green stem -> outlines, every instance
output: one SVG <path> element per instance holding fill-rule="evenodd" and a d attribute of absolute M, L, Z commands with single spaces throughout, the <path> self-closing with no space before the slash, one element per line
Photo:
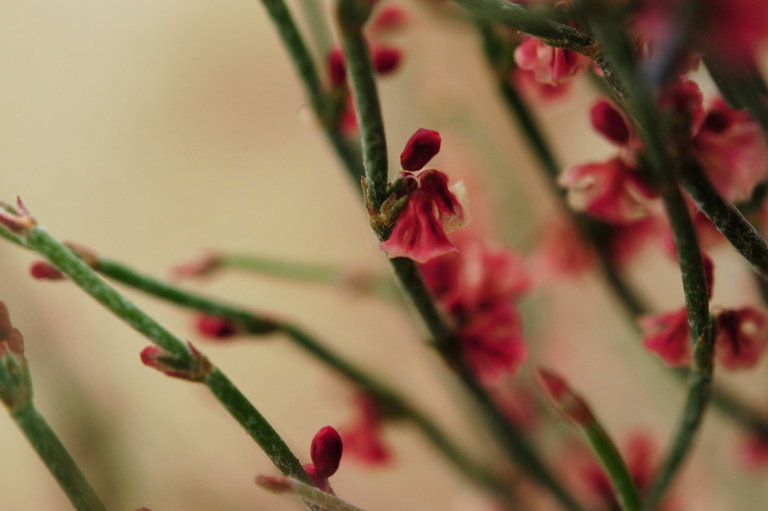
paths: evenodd
<path fill-rule="evenodd" d="M 701 167 L 697 162 L 691 160 L 686 163 L 681 174 L 681 180 L 686 190 L 699 208 L 739 253 L 751 264 L 755 271 L 764 278 L 768 278 L 768 243 L 758 231 L 743 215 L 738 208 L 724 200 L 708 180 Z"/>
<path fill-rule="evenodd" d="M 366 40 L 363 31 L 363 26 L 370 13 L 371 3 L 367 0 L 340 0 L 338 6 L 338 15 L 342 46 L 345 56 L 347 75 L 355 106 L 360 131 L 367 190 L 367 201 L 373 211 L 378 212 L 381 204 L 385 198 L 388 175 L 387 147 L 379 99 L 376 87 L 375 76 Z"/>
<path fill-rule="evenodd" d="M 694 349 L 693 364 L 689 379 L 689 390 L 681 419 L 664 462 L 657 474 L 655 480 L 648 493 L 645 510 L 652 511 L 661 503 L 662 497 L 673 481 L 687 455 L 702 422 L 711 397 L 712 384 L 715 329 L 714 324 L 710 324 L 707 332 L 696 344 Z"/>
<path fill-rule="evenodd" d="M 287 476 L 295 477 L 308 484 L 312 484 L 303 467 L 284 441 L 269 423 L 229 379 L 218 368 L 214 368 L 203 383 L 208 387 L 213 394 L 257 443 L 281 472 Z"/>
<path fill-rule="evenodd" d="M 313 40 L 315 48 L 321 59 L 326 57 L 333 44 L 331 35 L 325 20 L 325 14 L 323 10 L 323 4 L 322 0 L 301 0 L 301 6 L 304 13 L 304 17 L 307 22 L 309 28 L 309 32 Z"/>
<path fill-rule="evenodd" d="M 650 173 L 660 192 L 671 227 L 677 251 L 694 350 L 694 359 L 687 398 L 681 421 L 665 460 L 661 473 L 652 489 L 647 509 L 653 509 L 673 480 L 692 446 L 710 398 L 712 366 L 712 345 L 714 338 L 714 327 L 709 320 L 708 292 L 701 252 L 689 212 L 675 180 L 675 170 L 679 170 L 680 163 L 671 158 L 664 143 L 667 130 L 661 122 L 661 114 L 654 100 L 653 92 L 637 69 L 632 47 L 623 31 L 621 20 L 598 13 L 592 26 L 607 59 L 600 62 L 606 71 L 606 77 L 614 76 L 622 89 L 616 91 L 617 95 L 624 98 L 628 111 L 635 120 L 638 131 L 647 147 L 646 158 Z"/>
<path fill-rule="evenodd" d="M 13 418 L 51 473 L 56 479 L 77 511 L 106 511 L 106 507 L 96 494 L 65 447 L 40 413 L 35 408 L 31 401 L 10 412 Z"/>
<path fill-rule="evenodd" d="M 475 16 L 496 21 L 511 27 L 516 30 L 544 39 L 549 45 L 583 51 L 594 43 L 589 36 L 578 30 L 565 24 L 559 23 L 541 14 L 506 0 L 454 0 L 454 2 Z"/>
<path fill-rule="evenodd" d="M 330 100 L 324 91 L 311 55 L 288 8 L 283 0 L 261 0 L 278 32 L 281 39 L 289 54 L 303 85 L 311 106 L 324 131 L 326 136 L 348 173 L 353 179 L 358 180 L 363 173 L 359 160 L 352 147 L 334 125 Z"/>
<path fill-rule="evenodd" d="M 591 449 L 608 476 L 610 480 L 622 510 L 627 511 L 641 511 L 643 507 L 641 496 L 635 483 L 619 451 L 610 437 L 597 420 L 593 420 L 590 424 L 580 427 Z"/>
<path fill-rule="evenodd" d="M 133 327 L 167 352 L 172 353 L 178 360 L 191 362 L 191 357 L 186 345 L 157 322 L 121 295 L 105 282 L 84 262 L 68 248 L 39 227 L 34 227 L 27 232 L 23 239 L 27 246 L 44 256 L 53 265 L 90 295 L 121 319 Z M 263 448 L 274 464 L 286 475 L 299 478 L 308 483 L 312 483 L 303 468 L 291 451 L 265 419 L 218 369 L 214 368 L 205 382 L 217 398 L 241 425 Z"/>
<path fill-rule="evenodd" d="M 317 488 L 303 483 L 293 478 L 288 478 L 286 482 L 292 492 L 306 501 L 311 502 L 320 508 L 327 511 L 363 511 L 362 509 L 344 501 L 333 495 Z"/>
<path fill-rule="evenodd" d="M 396 414 L 410 420 L 434 446 L 443 455 L 462 473 L 481 486 L 493 492 L 501 499 L 509 498 L 507 485 L 485 469 L 479 466 L 448 438 L 426 414 L 419 410 L 394 390 L 388 387 L 360 368 L 331 350 L 307 332 L 292 323 L 275 321 L 247 310 L 189 292 L 136 272 L 116 262 L 101 258 L 97 264 L 96 270 L 108 277 L 131 287 L 184 307 L 209 314 L 226 317 L 237 322 L 250 333 L 261 334 L 272 330 L 283 333 L 300 348 L 323 364 L 349 380 L 364 391 L 370 394 Z M 271 330 L 265 330 L 265 326 L 269 326 Z"/>

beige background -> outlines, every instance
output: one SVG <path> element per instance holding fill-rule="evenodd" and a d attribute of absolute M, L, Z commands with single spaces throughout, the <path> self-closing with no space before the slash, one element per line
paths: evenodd
<path fill-rule="evenodd" d="M 38 219 L 60 238 L 76 240 L 149 273 L 162 277 L 173 263 L 205 246 L 380 271 L 387 269 L 352 187 L 315 127 L 289 61 L 259 2 L 182 0 L 117 2 L 4 0 L 0 13 L 0 196 L 7 201 L 20 194 Z M 26 337 L 39 405 L 113 510 L 149 506 L 153 511 L 299 509 L 288 497 L 270 496 L 250 484 L 255 474 L 275 472 L 258 448 L 202 389 L 164 377 L 140 365 L 137 355 L 146 342 L 69 284 L 38 282 L 26 277 L 31 254 L 0 243 L 0 293 Z M 405 67 L 397 76 L 380 83 L 394 166 L 404 140 L 419 126 L 441 130 L 445 148 L 433 164 L 471 183 L 478 221 L 518 248 L 528 246 L 550 200 L 525 148 L 494 95 L 473 33 L 455 23 L 434 21 L 415 8 L 409 29 L 395 41 L 407 49 Z M 662 444 L 672 429 L 683 395 L 641 349 L 599 283 L 587 277 L 535 295 L 524 304 L 535 359 L 557 367 L 588 395 L 610 430 L 621 436 L 632 429 L 650 428 Z M 449 395 L 449 379 L 429 352 L 421 348 L 421 327 L 394 306 L 342 292 L 231 272 L 196 286 L 213 295 L 278 313 L 301 322 L 341 351 L 396 382 L 443 419 L 467 445 L 483 448 Z M 305 460 L 313 431 L 326 424 L 341 425 L 351 418 L 350 391 L 280 337 L 232 345 L 204 345 L 205 352 L 230 375 Z M 333 484 L 339 494 L 368 510 L 485 510 L 477 496 L 406 426 L 393 426 L 386 432 L 399 457 L 391 469 L 370 470 L 352 462 L 344 463 Z M 734 460 L 735 433 L 712 415 L 679 492 L 698 510 L 762 509 L 758 491 L 763 476 L 741 472 Z M 68 503 L 14 425 L 0 416 L 0 508 L 23 511 L 68 509 Z M 571 100 L 548 107 L 541 113 L 565 164 L 603 157 L 611 152 L 587 127 L 586 112 L 592 92 L 582 83 Z M 632 268 L 633 279 L 663 307 L 678 306 L 682 298 L 672 265 L 652 253 Z M 720 251 L 716 303 L 739 305 L 755 299 L 743 266 L 724 249 Z M 193 338 L 189 314 L 131 292 L 126 293 L 179 334 Z M 765 405 L 765 363 L 754 372 L 736 381 Z"/>

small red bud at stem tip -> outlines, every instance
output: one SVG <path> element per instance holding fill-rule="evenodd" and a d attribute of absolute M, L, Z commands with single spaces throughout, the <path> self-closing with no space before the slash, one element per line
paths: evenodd
<path fill-rule="evenodd" d="M 64 279 L 64 275 L 57 269 L 46 261 L 34 261 L 31 265 L 29 271 L 32 277 L 39 280 L 60 280 Z"/>
<path fill-rule="evenodd" d="M 338 432 L 332 426 L 326 426 L 319 430 L 315 435 L 312 441 L 310 454 L 314 467 L 315 473 L 315 477 L 322 479 L 328 478 L 336 472 L 339 466 L 343 449 L 343 445 L 342 440 Z"/>
<path fill-rule="evenodd" d="M 406 144 L 401 156 L 401 164 L 403 169 L 411 171 L 417 171 L 421 169 L 440 151 L 441 139 L 439 132 L 421 128 L 416 131 L 410 138 Z"/>
<path fill-rule="evenodd" d="M 585 401 L 571 389 L 567 382 L 555 372 L 540 367 L 537 371 L 539 380 L 543 388 L 554 404 L 557 410 L 569 419 L 579 425 L 584 426 L 591 424 L 594 420 L 592 413 Z"/>
<path fill-rule="evenodd" d="M 208 315 L 199 315 L 195 321 L 195 325 L 197 332 L 201 335 L 210 339 L 222 340 L 230 338 L 238 333 L 237 325 L 230 319 L 225 317 Z"/>

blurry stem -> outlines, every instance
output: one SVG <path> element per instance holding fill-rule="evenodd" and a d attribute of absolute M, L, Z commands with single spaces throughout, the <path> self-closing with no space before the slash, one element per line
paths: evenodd
<path fill-rule="evenodd" d="M 611 85 L 617 87 L 616 94 L 623 98 L 629 114 L 634 120 L 639 133 L 646 146 L 646 163 L 663 201 L 676 246 L 694 350 L 694 360 L 691 372 L 688 395 L 678 429 L 664 462 L 661 474 L 652 488 L 648 509 L 652 509 L 663 497 L 665 490 L 669 487 L 690 450 L 710 398 L 714 328 L 709 319 L 708 291 L 701 252 L 689 212 L 675 180 L 675 175 L 680 169 L 680 162 L 671 157 L 665 144 L 667 133 L 654 97 L 654 93 L 638 70 L 632 47 L 625 34 L 621 20 L 612 15 L 610 8 L 603 12 L 593 10 L 592 28 L 606 55 L 598 61 Z"/>
<path fill-rule="evenodd" d="M 768 278 L 768 243 L 758 231 L 743 215 L 734 205 L 724 200 L 707 178 L 698 162 L 691 160 L 687 160 L 681 173 L 681 181 L 686 190 L 699 208 L 739 253 L 749 262 L 752 267 L 763 279 Z"/>
<path fill-rule="evenodd" d="M 590 37 L 577 29 L 555 21 L 540 13 L 506 0 L 454 0 L 454 2 L 478 18 L 489 19 L 509 26 L 514 29 L 540 38 L 550 45 L 570 49 L 584 53 L 592 46 L 593 42 Z"/>
<path fill-rule="evenodd" d="M 79 511 L 106 511 L 106 507 L 101 501 L 78 467 L 76 463 L 58 437 L 35 407 L 31 400 L 11 411 L 11 415 L 65 493 L 74 507 Z"/>
<path fill-rule="evenodd" d="M 332 39 L 325 17 L 323 0 L 301 0 L 300 4 L 303 11 L 306 22 L 316 50 L 321 62 L 323 62 L 333 45 Z"/>
<path fill-rule="evenodd" d="M 331 101 L 328 94 L 324 91 L 316 68 L 311 55 L 286 5 L 283 0 L 261 0 L 278 32 L 281 39 L 289 54 L 303 85 L 311 106 L 328 139 L 348 173 L 354 180 L 358 180 L 362 174 L 360 163 L 351 145 L 339 131 L 337 126 L 333 119 Z M 304 0 L 311 3 L 313 0 Z"/>
<path fill-rule="evenodd" d="M 566 508 L 573 510 L 580 509 L 576 503 L 554 477 L 517 427 L 508 421 L 498 409 L 485 388 L 477 381 L 460 356 L 458 343 L 453 331 L 446 323 L 427 288 L 416 265 L 412 260 L 404 258 L 394 258 L 390 260 L 399 281 L 424 321 L 432 337 L 435 348 L 474 398 L 511 459 L 540 484 L 551 491 Z M 360 127 L 364 164 L 366 172 L 366 204 L 370 214 L 377 215 L 387 188 L 387 166 L 386 139 L 375 80 L 366 42 L 363 36 L 362 27 L 370 14 L 371 4 L 368 0 L 339 0 L 337 11 L 347 71 Z M 384 233 L 376 232 L 380 239 Z"/>
<path fill-rule="evenodd" d="M 441 431 L 434 421 L 395 391 L 377 380 L 362 369 L 334 352 L 300 327 L 289 322 L 277 321 L 255 313 L 192 293 L 138 273 L 116 262 L 102 258 L 97 262 L 96 270 L 111 279 L 183 307 L 214 315 L 225 317 L 235 321 L 249 333 L 262 334 L 268 331 L 263 327 L 270 324 L 273 330 L 284 334 L 301 349 L 327 367 L 349 380 L 362 390 L 373 397 L 396 415 L 411 421 L 433 445 L 442 454 L 462 473 L 481 486 L 487 488 L 502 500 L 507 499 L 509 491 L 505 483 L 472 460 Z"/>
<path fill-rule="evenodd" d="M 90 295 L 121 319 L 140 332 L 157 345 L 180 361 L 191 362 L 191 356 L 186 344 L 116 291 L 98 276 L 95 271 L 63 244 L 51 236 L 38 225 L 28 230 L 21 238 L 25 245 L 45 257 L 48 261 Z M 225 407 L 264 451 L 274 464 L 284 475 L 297 477 L 311 485 L 310 480 L 300 463 L 277 433 L 267 421 L 226 377 L 215 367 L 204 382 Z"/>
<path fill-rule="evenodd" d="M 761 125 L 764 135 L 768 137 L 768 86 L 763 78 L 758 65 L 754 60 L 748 62 L 738 63 L 736 69 L 729 69 L 710 59 L 705 59 L 705 64 L 713 80 L 730 106 L 736 109 L 747 109 L 752 117 Z"/>
<path fill-rule="evenodd" d="M 689 377 L 689 390 L 681 419 L 664 462 L 658 471 L 654 482 L 651 486 L 647 496 L 645 510 L 652 511 L 660 504 L 664 494 L 672 482 L 687 454 L 700 426 L 711 397 L 713 370 L 714 342 L 716 330 L 713 319 L 705 333 L 694 345 L 693 362 Z"/>
<path fill-rule="evenodd" d="M 614 443 L 598 421 L 594 420 L 593 422 L 580 428 L 593 452 L 608 476 L 615 491 L 620 507 L 624 511 L 641 511 L 643 507 L 641 497 L 631 474 Z"/>
<path fill-rule="evenodd" d="M 336 266 L 301 262 L 292 262 L 279 259 L 248 255 L 228 254 L 221 254 L 220 259 L 223 266 L 247 270 L 266 275 L 275 276 L 297 281 L 333 285 L 340 285 L 355 291 L 375 295 L 381 298 L 394 299 L 399 296 L 394 283 L 391 279 L 374 272 L 357 271 Z"/>

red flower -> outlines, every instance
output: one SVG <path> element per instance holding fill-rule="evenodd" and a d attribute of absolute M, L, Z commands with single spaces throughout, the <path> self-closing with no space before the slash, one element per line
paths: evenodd
<path fill-rule="evenodd" d="M 686 308 L 684 307 L 676 311 L 644 316 L 639 319 L 638 323 L 643 332 L 644 337 L 643 341 L 645 348 L 657 354 L 665 363 L 671 367 L 685 366 L 689 364 L 691 357 L 690 332 Z"/>
<path fill-rule="evenodd" d="M 608 100 L 602 99 L 594 104 L 590 110 L 590 117 L 593 127 L 597 131 L 614 144 L 621 146 L 625 146 L 629 144 L 630 138 L 633 134 L 629 124 L 622 113 Z"/>
<path fill-rule="evenodd" d="M 235 322 L 228 317 L 201 314 L 195 318 L 195 327 L 198 333 L 203 336 L 212 339 L 216 339 L 220 340 L 229 338 L 237 334 L 240 330 Z"/>
<path fill-rule="evenodd" d="M 541 235 L 531 259 L 531 266 L 534 279 L 537 283 L 546 283 L 558 280 L 563 277 L 574 277 L 582 274 L 593 266 L 595 258 L 593 253 L 576 228 L 572 223 L 564 220 L 558 220 L 547 223 L 541 230 Z"/>
<path fill-rule="evenodd" d="M 550 46 L 535 37 L 526 37 L 520 45 L 515 49 L 514 56 L 515 61 L 521 69 L 533 72 L 534 78 L 539 82 L 554 85 L 560 84 L 569 80 L 586 69 L 590 62 L 588 58 L 574 51 Z"/>
<path fill-rule="evenodd" d="M 469 219 L 468 211 L 463 203 L 464 190 L 461 182 L 449 187 L 448 177 L 443 173 L 433 168 L 416 172 L 403 171 L 398 178 L 406 183 L 403 188 L 409 189 L 406 206 L 400 213 L 388 238 L 379 245 L 390 257 L 407 257 L 419 262 L 424 262 L 457 249 L 446 235 L 446 231 L 452 231 L 468 223 Z M 421 168 L 438 152 L 440 144 L 439 134 L 433 131 L 420 129 L 409 140 L 401 156 L 402 163 L 407 168 Z"/>
<path fill-rule="evenodd" d="M 750 368 L 756 365 L 766 346 L 768 339 L 768 320 L 762 312 L 750 307 L 745 307 L 738 309 L 727 309 L 719 311 L 716 316 L 717 333 L 716 338 L 716 354 L 719 361 L 726 369 L 733 370 Z"/>
<path fill-rule="evenodd" d="M 712 105 L 707 113 L 701 128 L 693 141 L 695 154 L 713 185 L 726 199 L 732 202 L 746 201 L 751 195 L 756 185 L 768 179 L 768 144 L 762 131 L 757 123 L 751 119 L 747 113 L 730 109 L 722 99 L 717 99 Z"/>
<path fill-rule="evenodd" d="M 523 340 L 522 331 L 522 325 L 518 314 L 512 307 L 502 305 L 473 315 L 470 321 L 459 330 L 458 335 L 464 361 L 479 378 L 487 382 L 492 382 L 498 379 L 501 375 L 513 373 L 517 368 L 527 357 L 527 348 Z"/>
<path fill-rule="evenodd" d="M 560 175 L 559 184 L 568 189 L 568 198 L 572 207 L 606 222 L 621 223 L 633 222 L 643 218 L 648 214 L 648 206 L 654 194 L 632 169 L 618 156 L 607 161 L 599 163 L 588 163 L 571 167 Z"/>
<path fill-rule="evenodd" d="M 358 412 L 358 416 L 353 425 L 342 430 L 343 443 L 347 454 L 352 456 L 367 464 L 380 465 L 387 463 L 393 455 L 381 438 L 381 431 L 384 418 L 378 403 L 372 398 L 365 394 L 359 394 L 356 400 Z"/>

